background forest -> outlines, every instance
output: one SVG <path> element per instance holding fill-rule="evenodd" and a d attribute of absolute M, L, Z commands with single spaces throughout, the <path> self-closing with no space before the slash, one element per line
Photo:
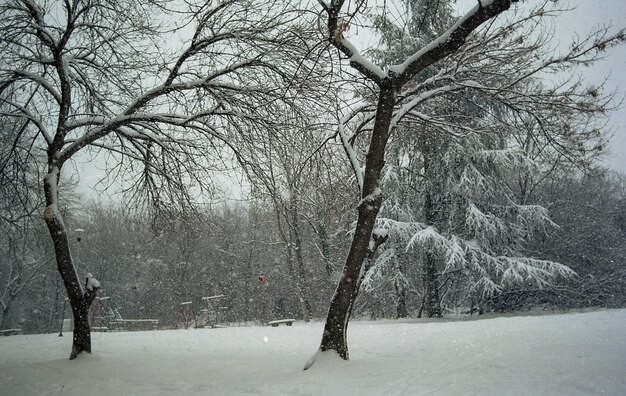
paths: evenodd
<path fill-rule="evenodd" d="M 310 193 L 292 203 L 300 209 L 295 218 L 287 218 L 284 197 L 278 197 L 280 208 L 261 198 L 237 204 L 219 204 L 193 216 L 182 216 L 166 224 L 145 215 L 130 214 L 124 207 L 94 203 L 83 205 L 77 197 L 64 204 L 68 226 L 73 232 L 72 245 L 80 274 L 95 273 L 102 284 L 101 296 L 111 297 L 109 304 L 127 318 L 158 318 L 164 327 L 176 325 L 180 302 L 193 301 L 197 309 L 203 307 L 201 297 L 223 294 L 221 320 L 225 323 L 263 322 L 285 318 L 323 318 L 338 277 L 351 226 L 346 209 L 335 202 L 315 201 Z M 533 309 L 561 310 L 590 307 L 623 307 L 626 302 L 624 259 L 626 252 L 626 189 L 623 177 L 596 168 L 590 175 L 563 174 L 546 179 L 535 191 L 536 201 L 548 208 L 557 227 L 524 248 L 527 254 L 565 263 L 576 272 L 576 276 L 556 280 L 553 284 L 539 285 L 532 280 L 505 287 L 489 296 L 469 291 L 467 275 L 460 271 L 435 274 L 439 281 L 439 300 L 442 315 L 476 312 L 512 312 Z M 21 327 L 27 333 L 58 332 L 65 296 L 63 285 L 53 265 L 51 248 L 42 225 L 25 219 L 22 234 L 16 233 L 14 228 L 4 227 L 1 259 L 3 328 Z M 413 317 L 424 315 L 425 271 L 419 256 L 411 251 L 400 251 L 398 261 L 404 264 L 403 271 L 393 268 L 372 274 L 354 311 L 355 317 L 378 318 Z M 333 185 L 333 196 L 341 197 L 342 186 Z M 324 180 L 315 180 L 318 188 Z"/>

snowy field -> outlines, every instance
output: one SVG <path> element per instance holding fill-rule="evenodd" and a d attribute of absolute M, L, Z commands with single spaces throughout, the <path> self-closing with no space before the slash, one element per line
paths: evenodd
<path fill-rule="evenodd" d="M 486 395 L 567 395 L 590 394 L 626 395 L 626 309 L 596 312 L 541 316 L 509 317 L 474 320 L 352 322 L 350 326 L 351 361 L 347 362 L 323 356 L 308 372 L 301 369 L 318 345 L 323 325 L 319 322 L 309 324 L 297 323 L 292 327 L 244 327 L 93 334 L 94 353 L 69 362 L 71 333 L 60 339 L 56 334 L 0 337 L 0 395 L 258 395 L 456 395 L 463 394 Z"/>

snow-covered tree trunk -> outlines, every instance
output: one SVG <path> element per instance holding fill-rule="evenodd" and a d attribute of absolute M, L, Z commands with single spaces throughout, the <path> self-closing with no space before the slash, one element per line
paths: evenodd
<path fill-rule="evenodd" d="M 370 143 L 370 147 L 366 159 L 366 166 L 363 178 L 362 199 L 358 209 L 358 217 L 355 232 L 342 274 L 341 278 L 331 302 L 320 347 L 321 351 L 334 350 L 344 359 L 348 359 L 347 334 L 347 326 L 351 311 L 359 291 L 359 287 L 363 274 L 362 267 L 367 254 L 370 250 L 370 243 L 375 224 L 383 199 L 379 186 L 381 173 L 384 163 L 385 150 L 389 136 L 389 129 L 395 102 L 395 88 L 390 80 L 381 88 L 378 104 L 377 116 Z"/>
<path fill-rule="evenodd" d="M 58 270 L 64 283 L 70 303 L 74 320 L 73 343 L 70 359 L 74 359 L 83 351 L 91 352 L 91 343 L 88 311 L 97 293 L 100 284 L 89 274 L 87 278 L 86 291 L 82 287 L 72 259 L 65 225 L 61 214 L 58 208 L 58 184 L 61 167 L 53 163 L 49 167 L 49 171 L 43 180 L 46 204 L 44 212 L 44 219 L 48 228 L 53 243 Z"/>

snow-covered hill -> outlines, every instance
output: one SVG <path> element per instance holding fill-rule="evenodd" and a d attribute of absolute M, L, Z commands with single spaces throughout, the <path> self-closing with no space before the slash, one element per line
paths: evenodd
<path fill-rule="evenodd" d="M 292 327 L 247 327 L 143 332 L 97 333 L 93 335 L 94 353 L 69 362 L 71 333 L 60 339 L 56 334 L 0 337 L 0 395 L 164 395 L 220 395 L 243 394 L 292 395 L 410 395 L 429 394 L 448 395 L 471 394 L 478 395 L 595 394 L 626 395 L 626 309 L 597 312 L 542 316 L 512 317 L 457 321 L 383 321 L 350 323 L 351 360 L 346 362 L 324 356 L 308 371 L 302 371 L 303 364 L 316 351 L 321 335 L 322 323 L 297 323 Z"/>

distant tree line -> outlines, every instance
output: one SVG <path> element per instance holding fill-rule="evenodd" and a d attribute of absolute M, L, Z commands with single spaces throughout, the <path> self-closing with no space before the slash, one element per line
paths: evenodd
<path fill-rule="evenodd" d="M 288 318 L 323 318 L 335 282 L 340 275 L 338 264 L 346 247 L 351 225 L 343 207 L 301 205 L 306 209 L 296 218 L 300 241 L 298 248 L 304 265 L 301 272 L 293 272 L 294 260 L 289 254 L 290 240 L 285 241 L 278 227 L 276 214 L 258 198 L 245 203 L 218 206 L 192 217 L 179 216 L 172 222 L 160 223 L 148 215 L 130 214 L 123 207 L 94 203 L 72 209 L 66 220 L 69 230 L 82 229 L 83 233 L 71 232 L 71 245 L 81 278 L 89 272 L 97 275 L 102 284 L 101 296 L 109 297 L 108 307 L 117 309 L 125 318 L 158 318 L 164 327 L 176 327 L 180 302 L 193 301 L 196 311 L 203 307 L 202 297 L 224 294 L 220 319 L 225 323 L 265 323 L 270 320 Z M 548 208 L 557 227 L 524 248 L 527 254 L 563 263 L 576 272 L 576 276 L 558 279 L 551 284 L 539 285 L 530 280 L 505 287 L 490 296 L 471 294 L 463 272 L 435 273 L 439 279 L 438 302 L 443 314 L 525 311 L 531 309 L 563 310 L 592 307 L 613 308 L 626 306 L 626 271 L 623 264 L 626 256 L 626 186 L 624 177 L 597 167 L 591 174 L 562 174 L 545 181 L 536 193 L 540 202 Z M 52 252 L 40 224 L 21 231 L 19 241 L 15 240 L 7 223 L 3 222 L 0 261 L 0 294 L 2 305 L 2 328 L 20 327 L 27 333 L 58 332 L 65 294 L 61 281 L 49 264 Z M 398 271 L 392 270 L 371 274 L 353 314 L 363 318 L 417 317 L 424 312 L 428 284 L 424 277 L 425 269 L 419 255 L 408 252 L 403 255 L 402 289 L 398 287 Z"/>

